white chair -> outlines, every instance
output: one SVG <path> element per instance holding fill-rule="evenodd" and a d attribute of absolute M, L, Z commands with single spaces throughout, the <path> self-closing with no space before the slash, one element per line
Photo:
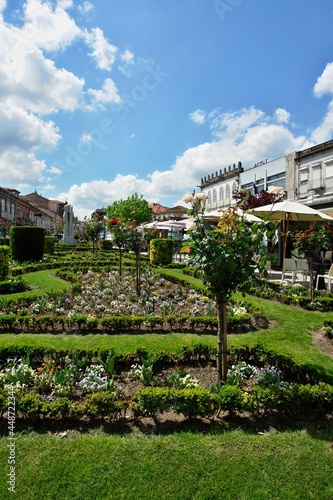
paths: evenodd
<path fill-rule="evenodd" d="M 287 273 L 292 275 L 292 283 L 294 284 L 296 279 L 297 265 L 297 259 L 293 258 L 285 258 L 283 262 L 283 268 L 282 272 L 281 281 L 285 280 L 284 279 L 285 274 Z"/>
<path fill-rule="evenodd" d="M 324 274 L 318 274 L 316 278 L 316 289 L 318 289 L 319 281 L 320 278 L 322 278 L 325 280 L 327 280 L 328 290 L 331 291 L 331 285 L 333 282 L 333 264 L 332 264 L 329 269 L 328 273 Z"/>
<path fill-rule="evenodd" d="M 297 261 L 297 274 L 299 274 L 299 273 L 303 275 L 303 283 L 304 283 L 309 275 L 310 272 L 308 260 L 305 258 L 298 258 Z"/>
<path fill-rule="evenodd" d="M 324 254 L 323 258 L 323 262 L 333 263 L 332 262 L 332 250 L 328 251 L 327 250 Z"/>

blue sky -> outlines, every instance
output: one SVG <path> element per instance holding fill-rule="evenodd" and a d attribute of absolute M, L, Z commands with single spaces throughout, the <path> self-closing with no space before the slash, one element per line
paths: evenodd
<path fill-rule="evenodd" d="M 245 169 L 266 158 L 270 160 L 333 138 L 333 3 L 329 0 L 189 0 L 98 0 L 84 1 L 0 0 L 0 109 L 0 186 L 20 189 L 22 195 L 35 190 L 46 197 L 67 201 L 74 206 L 74 213 L 81 218 L 95 210 L 136 193 L 168 207 L 179 203 L 184 194 L 199 185 L 201 177 L 241 160 Z"/>

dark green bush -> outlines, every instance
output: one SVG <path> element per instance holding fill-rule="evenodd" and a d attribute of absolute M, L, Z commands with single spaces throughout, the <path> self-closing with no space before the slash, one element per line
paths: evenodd
<path fill-rule="evenodd" d="M 9 261 L 10 249 L 9 247 L 5 245 L 1 245 L 0 248 L 0 281 L 5 280 L 8 278 L 9 272 Z"/>
<path fill-rule="evenodd" d="M 44 245 L 44 253 L 46 254 L 53 255 L 55 251 L 55 246 L 56 240 L 54 236 L 45 236 Z"/>
<path fill-rule="evenodd" d="M 43 256 L 44 250 L 45 231 L 44 228 L 28 226 L 11 226 L 10 231 L 11 253 L 12 259 L 22 263 L 29 261 L 36 262 L 41 260 Z"/>

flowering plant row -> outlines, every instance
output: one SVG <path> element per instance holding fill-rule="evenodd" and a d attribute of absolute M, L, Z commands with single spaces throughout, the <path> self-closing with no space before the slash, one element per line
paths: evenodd
<path fill-rule="evenodd" d="M 180 316 L 172 315 L 160 316 L 156 315 L 136 316 L 124 316 L 120 315 L 98 318 L 91 316 L 80 315 L 75 313 L 65 316 L 48 314 L 36 315 L 26 315 L 4 314 L 0 314 L 0 331 L 5 332 L 9 332 L 18 331 L 22 332 L 61 333 L 86 333 L 101 332 L 112 333 L 133 332 L 137 333 L 157 331 L 170 332 L 176 331 L 181 332 L 203 332 L 214 333 L 217 329 L 217 318 L 213 316 L 189 316 L 185 314 Z M 235 333 L 240 332 L 245 332 L 256 328 L 255 319 L 250 313 L 242 313 L 238 315 L 229 315 L 227 321 L 231 332 Z M 260 326 L 268 325 L 264 317 L 260 317 Z"/>

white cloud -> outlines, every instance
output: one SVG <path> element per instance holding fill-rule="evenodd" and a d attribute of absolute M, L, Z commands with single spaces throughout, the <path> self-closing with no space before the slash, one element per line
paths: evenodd
<path fill-rule="evenodd" d="M 82 91 L 84 81 L 65 69 L 58 69 L 52 60 L 45 57 L 40 50 L 31 44 L 24 45 L 15 27 L 11 29 L 0 23 L 0 41 L 2 48 L 0 55 L 0 94 L 3 102 L 10 106 L 18 106 L 40 114 L 55 112 L 61 109 L 72 111 L 81 105 L 83 96 Z"/>
<path fill-rule="evenodd" d="M 333 99 L 329 104 L 326 114 L 320 126 L 315 129 L 311 137 L 315 144 L 319 144 L 327 141 L 332 139 L 333 129 Z"/>
<path fill-rule="evenodd" d="M 104 82 L 101 90 L 97 90 L 91 89 L 88 90 L 88 94 L 92 96 L 94 102 L 98 104 L 99 103 L 114 103 L 119 104 L 122 102 L 115 84 L 113 80 L 108 77 Z"/>
<path fill-rule="evenodd" d="M 46 168 L 45 162 L 38 160 L 33 153 L 25 152 L 14 147 L 0 155 L 0 185 L 8 187 L 12 187 L 13 186 L 20 191 L 32 186 L 33 187 L 38 186 L 44 179 L 44 172 Z"/>
<path fill-rule="evenodd" d="M 125 199 L 136 192 L 145 195 L 150 189 L 150 183 L 133 175 L 127 175 L 125 176 L 118 174 L 113 181 L 100 180 L 96 180 L 78 185 L 72 185 L 68 192 L 59 193 L 56 199 L 66 199 L 74 208 L 75 215 L 82 219 L 85 216 L 90 217 L 91 213 L 97 208 L 105 207 L 121 198 Z"/>
<path fill-rule="evenodd" d="M 74 39 L 80 36 L 81 30 L 71 18 L 65 10 L 72 6 L 72 2 L 64 0 L 60 2 L 53 8 L 50 2 L 45 2 L 38 0 L 27 0 L 24 6 L 25 23 L 20 33 L 26 43 L 32 44 L 36 47 L 49 51 L 61 49 L 72 43 Z"/>
<path fill-rule="evenodd" d="M 314 92 L 315 96 L 320 97 L 325 94 L 328 93 L 333 93 L 333 62 L 329 62 L 326 66 L 323 72 L 317 80 L 317 81 L 314 87 Z"/>
<path fill-rule="evenodd" d="M 134 54 L 128 49 L 124 51 L 120 56 L 121 61 L 126 63 L 127 64 L 133 64 L 134 62 Z"/>
<path fill-rule="evenodd" d="M 78 8 L 78 9 L 82 14 L 86 14 L 91 11 L 94 7 L 90 2 L 86 1 L 84 1 L 83 5 L 79 5 Z"/>
<path fill-rule="evenodd" d="M 90 33 L 86 32 L 85 37 L 86 42 L 89 47 L 92 48 L 92 52 L 88 54 L 95 59 L 98 68 L 104 70 L 110 71 L 115 61 L 117 51 L 117 47 L 109 43 L 104 36 L 103 31 L 99 28 L 94 28 Z"/>
<path fill-rule="evenodd" d="M 23 152 L 27 152 L 33 150 L 47 149 L 51 150 L 55 148 L 60 138 L 58 129 L 52 121 L 45 122 L 40 118 L 29 112 L 19 107 L 10 107 L 0 104 L 0 150 L 7 150 L 14 147 Z"/>
<path fill-rule="evenodd" d="M 121 54 L 120 55 L 120 61 L 123 63 L 118 66 L 118 68 L 124 75 L 128 76 L 132 75 L 131 74 L 128 68 L 134 64 L 134 55 L 130 50 L 126 50 Z"/>
<path fill-rule="evenodd" d="M 236 137 L 239 142 L 249 128 L 259 123 L 263 125 L 268 122 L 264 112 L 251 106 L 250 108 L 244 108 L 237 111 L 229 112 L 221 114 L 216 110 L 210 114 L 211 118 L 211 127 L 216 137 L 221 138 L 229 137 L 234 138 Z"/>
<path fill-rule="evenodd" d="M 199 109 L 197 109 L 197 110 L 191 113 L 190 112 L 189 118 L 194 122 L 197 124 L 202 124 L 204 123 L 206 119 L 206 115 L 204 111 Z"/>
<path fill-rule="evenodd" d="M 290 113 L 286 110 L 282 108 L 277 108 L 275 111 L 275 117 L 277 122 L 280 123 L 286 123 L 288 122 L 290 117 Z"/>
<path fill-rule="evenodd" d="M 58 176 L 62 174 L 62 173 L 61 169 L 58 168 L 54 166 L 51 166 L 51 167 L 47 169 L 47 172 L 54 175 Z"/>

